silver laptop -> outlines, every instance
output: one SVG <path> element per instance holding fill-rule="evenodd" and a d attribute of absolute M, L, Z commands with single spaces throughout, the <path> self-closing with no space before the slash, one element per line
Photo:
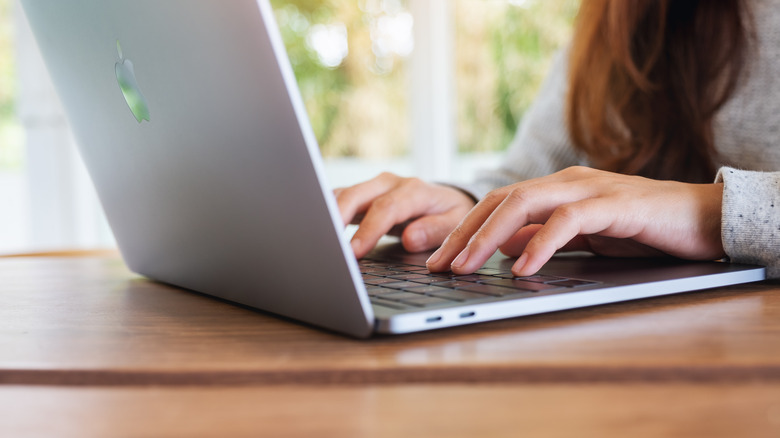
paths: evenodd
<path fill-rule="evenodd" d="M 495 255 L 483 269 L 468 277 L 428 273 L 423 266 L 427 254 L 406 254 L 396 245 L 384 246 L 358 262 L 350 250 L 330 187 L 324 177 L 321 158 L 268 0 L 21 0 L 75 133 L 81 152 L 126 263 L 133 271 L 154 279 L 357 337 L 367 337 L 374 333 L 403 333 L 682 292 L 764 279 L 764 268 L 716 262 L 699 263 L 657 259 L 621 260 L 592 257 L 556 257 L 535 276 L 518 280 L 509 273 L 511 261 Z"/>

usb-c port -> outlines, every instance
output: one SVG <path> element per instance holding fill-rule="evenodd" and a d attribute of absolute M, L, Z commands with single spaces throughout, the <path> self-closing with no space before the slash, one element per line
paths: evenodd
<path fill-rule="evenodd" d="M 435 317 L 431 317 L 426 319 L 427 324 L 428 323 L 431 323 L 438 322 L 442 320 L 442 318 L 441 316 L 437 316 Z"/>
<path fill-rule="evenodd" d="M 475 312 L 471 311 L 473 312 L 467 312 L 460 314 L 460 318 L 466 318 L 473 317 L 475 316 Z"/>

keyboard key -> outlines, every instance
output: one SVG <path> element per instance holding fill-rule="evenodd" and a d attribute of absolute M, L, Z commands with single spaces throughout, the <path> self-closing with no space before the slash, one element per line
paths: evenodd
<path fill-rule="evenodd" d="M 382 306 L 388 308 L 398 310 L 405 310 L 411 308 L 410 306 L 397 302 L 389 301 L 378 298 L 371 297 L 371 301 L 372 305 Z"/>
<path fill-rule="evenodd" d="M 368 278 L 364 277 L 363 280 L 364 284 L 371 285 L 376 285 L 399 282 L 398 281 L 398 280 L 390 278 L 382 277 L 378 277 Z"/>
<path fill-rule="evenodd" d="M 383 273 L 387 271 L 386 269 L 377 267 L 360 267 L 360 272 L 364 274 L 370 274 Z"/>
<path fill-rule="evenodd" d="M 491 280 L 495 280 L 495 277 L 475 274 L 470 274 L 472 275 L 455 276 L 451 278 L 454 280 L 472 282 L 479 282 Z"/>
<path fill-rule="evenodd" d="M 434 286 L 425 286 L 419 285 L 421 286 L 404 289 L 406 291 L 414 293 L 423 294 L 432 294 L 438 292 L 442 292 L 451 291 L 452 289 Z"/>
<path fill-rule="evenodd" d="M 401 303 L 415 306 L 422 307 L 436 306 L 444 304 L 452 304 L 453 301 L 441 298 L 429 296 L 420 296 L 420 297 L 404 300 Z"/>
<path fill-rule="evenodd" d="M 386 294 L 381 295 L 383 299 L 394 301 L 402 301 L 411 299 L 415 298 L 424 297 L 424 295 L 417 294 L 409 292 L 396 291 L 398 292 Z"/>
<path fill-rule="evenodd" d="M 441 278 L 450 279 L 451 279 L 457 275 L 451 272 L 435 272 L 437 273 L 432 273 L 429 275 Z"/>
<path fill-rule="evenodd" d="M 426 267 L 422 266 L 410 266 L 405 269 L 408 272 L 414 272 L 428 275 L 430 272 Z"/>
<path fill-rule="evenodd" d="M 438 279 L 441 281 L 437 282 L 431 283 L 431 285 L 453 289 L 466 286 L 472 285 L 476 283 L 462 281 L 450 280 Z"/>
<path fill-rule="evenodd" d="M 545 283 L 549 282 L 556 281 L 566 280 L 566 278 L 562 277 L 551 276 L 545 275 L 535 275 L 527 277 L 516 277 L 516 279 L 533 282 Z"/>
<path fill-rule="evenodd" d="M 399 280 L 409 280 L 411 281 L 417 279 L 424 279 L 431 278 L 423 274 L 409 273 L 403 273 L 401 274 L 397 274 L 389 276 L 387 277 Z"/>
<path fill-rule="evenodd" d="M 370 296 L 378 296 L 390 293 L 396 293 L 399 291 L 395 289 L 384 288 L 379 286 L 370 286 L 366 288 L 367 294 Z"/>
<path fill-rule="evenodd" d="M 566 278 L 562 277 L 543 275 L 540 274 L 527 277 L 517 277 L 510 273 L 502 274 L 496 275 L 497 277 L 509 279 L 519 279 L 527 281 L 543 283 L 549 282 L 551 281 L 566 280 Z"/>
<path fill-rule="evenodd" d="M 429 295 L 452 300 L 459 301 L 469 301 L 489 298 L 488 295 L 471 292 L 463 290 L 456 290 L 446 289 L 442 291 L 429 293 Z"/>
<path fill-rule="evenodd" d="M 538 283 L 514 279 L 494 279 L 494 280 L 483 282 L 485 284 L 512 288 L 523 289 L 529 291 L 541 291 L 560 288 L 561 286 L 554 285 L 552 284 Z"/>
<path fill-rule="evenodd" d="M 426 276 L 423 278 L 419 278 L 409 279 L 409 282 L 410 281 L 421 284 L 432 284 L 437 283 L 435 284 L 441 283 L 443 279 L 435 277 Z"/>
<path fill-rule="evenodd" d="M 517 289 L 485 284 L 473 284 L 468 286 L 456 289 L 459 290 L 473 292 L 481 294 L 499 297 L 520 294 L 528 294 L 529 296 L 534 293 L 530 291 Z"/>
<path fill-rule="evenodd" d="M 385 267 L 388 269 L 400 269 L 407 265 L 400 264 L 394 263 L 384 263 L 381 265 Z"/>
<path fill-rule="evenodd" d="M 384 287 L 395 289 L 403 289 L 407 288 L 416 287 L 420 285 L 420 283 L 416 283 L 408 281 L 396 281 L 394 282 L 381 284 Z"/>
<path fill-rule="evenodd" d="M 573 287 L 597 284 L 597 282 L 593 281 L 578 280 L 572 279 L 568 279 L 566 280 L 556 281 L 548 283 L 550 285 L 560 286 L 567 287 Z"/>
<path fill-rule="evenodd" d="M 507 272 L 505 271 L 489 268 L 483 268 L 476 271 L 475 270 L 475 274 L 492 276 L 502 274 Z"/>
<path fill-rule="evenodd" d="M 384 274 L 373 274 L 376 275 L 392 276 L 399 275 L 405 275 L 409 274 L 408 272 L 395 269 L 387 269 Z"/>

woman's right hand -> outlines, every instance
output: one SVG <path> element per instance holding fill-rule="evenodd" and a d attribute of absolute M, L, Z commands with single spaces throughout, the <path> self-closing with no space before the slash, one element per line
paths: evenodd
<path fill-rule="evenodd" d="M 361 258 L 373 249 L 381 237 L 399 225 L 405 225 L 401 237 L 402 244 L 407 251 L 420 252 L 438 247 L 475 204 L 474 200 L 460 190 L 447 186 L 428 183 L 416 178 L 405 178 L 389 173 L 383 173 L 371 180 L 349 187 L 334 190 L 344 225 L 359 222 L 359 228 L 352 238 L 351 245 L 356 257 Z"/>

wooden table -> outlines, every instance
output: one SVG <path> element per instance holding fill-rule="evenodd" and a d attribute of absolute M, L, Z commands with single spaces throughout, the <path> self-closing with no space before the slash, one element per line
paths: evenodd
<path fill-rule="evenodd" d="M 117 255 L 96 257 L 0 258 L 0 436 L 340 436 L 667 436 L 780 437 L 780 286 L 767 282 L 402 336 L 355 340 L 215 299 L 155 283 L 128 272 Z"/>

